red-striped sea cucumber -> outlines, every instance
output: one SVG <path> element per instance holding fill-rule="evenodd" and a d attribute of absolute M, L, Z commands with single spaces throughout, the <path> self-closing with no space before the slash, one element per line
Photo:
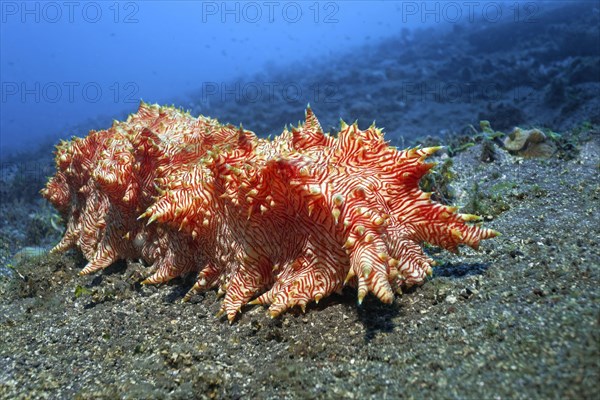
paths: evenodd
<path fill-rule="evenodd" d="M 477 248 L 480 240 L 497 236 L 494 230 L 480 226 L 478 216 L 458 213 L 456 208 L 436 203 L 418 187 L 420 179 L 435 165 L 424 160 L 439 148 L 417 148 L 399 151 L 385 142 L 382 131 L 373 125 L 365 130 L 342 122 L 337 138 L 324 133 L 310 107 L 306 111 L 306 121 L 272 139 L 259 139 L 253 132 L 201 116 L 197 118 L 175 108 L 144 104 L 124 122 L 115 121 L 111 128 L 58 144 L 56 152 L 56 172 L 42 193 L 60 212 L 67 223 L 66 233 L 53 252 L 78 247 L 89 262 L 80 273 L 87 274 L 103 269 L 120 259 L 141 258 L 153 267 L 145 283 L 160 283 L 190 272 L 197 272 L 197 281 L 190 293 L 215 287 L 225 296 L 220 310 L 231 322 L 246 303 L 269 305 L 269 315 L 276 316 L 293 306 L 304 307 L 350 285 L 357 288 L 359 304 L 370 291 L 383 302 L 392 303 L 395 292 L 404 287 L 423 283 L 434 262 L 421 250 L 424 242 L 454 251 L 462 244 Z"/>

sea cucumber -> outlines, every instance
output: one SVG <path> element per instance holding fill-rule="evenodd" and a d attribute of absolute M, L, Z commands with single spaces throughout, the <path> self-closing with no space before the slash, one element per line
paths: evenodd
<path fill-rule="evenodd" d="M 259 139 L 253 132 L 202 116 L 196 118 L 176 108 L 141 103 L 138 111 L 123 122 L 115 121 L 108 130 L 91 131 L 87 137 L 60 142 L 56 150 L 56 173 L 41 192 L 61 214 L 67 225 L 66 233 L 53 252 L 78 247 L 89 262 L 80 274 L 96 272 L 120 259 L 139 258 L 152 265 L 152 272 L 144 283 L 159 283 L 194 271 L 198 279 L 187 297 L 197 291 L 216 287 L 225 296 L 220 310 L 231 322 L 246 303 L 269 305 L 268 313 L 274 317 L 295 305 L 304 309 L 309 301 L 317 301 L 349 285 L 357 288 L 359 304 L 369 292 L 387 304 L 401 288 L 423 283 L 434 262 L 421 249 L 424 242 L 455 252 L 461 243 L 477 249 L 480 240 L 497 236 L 497 231 L 481 227 L 477 216 L 458 213 L 457 208 L 436 203 L 418 187 L 420 179 L 436 164 L 424 162 L 438 147 L 398 150 L 385 142 L 382 131 L 374 125 L 365 130 L 342 122 L 337 137 L 325 134 L 309 106 L 305 121 L 272 139 Z"/>

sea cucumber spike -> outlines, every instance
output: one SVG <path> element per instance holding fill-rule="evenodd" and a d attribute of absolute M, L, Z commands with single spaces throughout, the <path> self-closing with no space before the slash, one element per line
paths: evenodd
<path fill-rule="evenodd" d="M 458 229 L 454 228 L 450 230 L 452 236 L 457 242 L 462 240 L 463 238 L 462 232 Z"/>
<path fill-rule="evenodd" d="M 366 282 L 366 280 L 363 275 L 358 275 L 357 301 L 359 305 L 361 305 L 368 292 L 368 286 Z"/>
<path fill-rule="evenodd" d="M 79 275 L 87 275 L 93 273 L 97 271 L 105 268 L 112 264 L 113 261 L 109 260 L 93 260 L 88 263 L 79 273 Z"/>
<path fill-rule="evenodd" d="M 309 185 L 308 190 L 308 192 L 312 195 L 319 195 L 322 193 L 320 187 L 317 185 Z"/>
<path fill-rule="evenodd" d="M 344 281 L 344 285 L 348 284 L 356 275 L 352 267 L 351 267 L 348 272 Z"/>
<path fill-rule="evenodd" d="M 307 303 L 305 302 L 301 302 L 297 305 L 299 305 L 303 314 L 307 313 L 306 312 L 306 309 Z M 318 304 L 318 301 L 317 302 Z"/>
<path fill-rule="evenodd" d="M 338 221 L 341 213 L 340 210 L 341 209 L 335 208 L 331 211 L 331 213 L 334 219 L 335 224 L 338 224 Z"/>
<path fill-rule="evenodd" d="M 305 128 L 320 134 L 322 135 L 323 133 L 321 126 L 317 118 L 310 107 L 310 105 L 308 105 L 305 112 L 305 124 L 304 126 Z"/>
<path fill-rule="evenodd" d="M 344 203 L 345 199 L 343 195 L 338 193 L 339 194 L 334 195 L 333 198 L 333 204 L 338 207 L 341 207 Z"/>
<path fill-rule="evenodd" d="M 250 305 L 262 305 L 266 304 L 262 298 L 262 296 L 259 296 L 259 297 L 255 299 L 248 302 L 247 304 Z"/>
<path fill-rule="evenodd" d="M 399 272 L 397 268 L 393 266 L 390 266 L 389 272 L 388 277 L 389 275 L 389 281 L 392 282 L 398 277 Z"/>
<path fill-rule="evenodd" d="M 480 216 L 472 214 L 459 214 L 459 216 L 463 221 L 468 222 L 479 222 L 483 221 L 483 218 Z"/>
<path fill-rule="evenodd" d="M 452 215 L 456 214 L 457 210 L 458 212 L 459 207 L 455 206 L 444 206 L 446 207 L 446 211 Z"/>
<path fill-rule="evenodd" d="M 345 249 L 350 249 L 354 246 L 356 242 L 356 238 L 352 237 L 348 237 L 348 238 L 344 244 L 343 247 Z"/>
<path fill-rule="evenodd" d="M 431 146 L 433 147 L 429 147 L 420 149 L 420 150 L 424 156 L 428 156 L 431 155 L 444 148 L 444 146 Z"/>
<path fill-rule="evenodd" d="M 372 269 L 370 265 L 368 264 L 363 264 L 361 268 L 362 268 L 362 274 L 363 278 L 367 279 L 370 275 L 372 271 Z"/>
<path fill-rule="evenodd" d="M 385 223 L 385 219 L 383 217 L 379 216 L 373 220 L 373 222 L 376 226 L 380 226 L 384 224 Z"/>

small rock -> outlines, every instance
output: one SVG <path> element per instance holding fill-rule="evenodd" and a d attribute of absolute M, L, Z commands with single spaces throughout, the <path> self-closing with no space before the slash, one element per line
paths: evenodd
<path fill-rule="evenodd" d="M 518 127 L 515 127 L 511 133 L 504 139 L 504 145 L 506 149 L 520 156 L 527 158 L 548 158 L 552 156 L 556 150 L 556 146 L 551 142 L 543 132 L 538 129 L 525 130 Z"/>
<path fill-rule="evenodd" d="M 448 295 L 445 299 L 445 301 L 449 303 L 449 304 L 453 304 L 457 302 L 457 297 L 453 295 Z"/>
<path fill-rule="evenodd" d="M 542 290 L 544 289 L 538 288 L 534 288 L 533 291 L 534 294 L 540 297 L 543 297 L 545 294 L 546 293 Z"/>

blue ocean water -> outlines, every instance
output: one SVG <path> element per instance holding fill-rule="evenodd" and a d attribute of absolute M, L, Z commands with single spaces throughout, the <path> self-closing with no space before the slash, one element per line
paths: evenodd
<path fill-rule="evenodd" d="M 198 112 L 244 124 L 260 134 L 276 133 L 286 123 L 297 122 L 307 103 L 323 105 L 316 109 L 333 121 L 340 117 L 385 120 L 387 115 L 402 113 L 403 101 L 389 99 L 395 105 L 383 111 L 371 98 L 383 96 L 378 90 L 394 72 L 395 64 L 401 63 L 393 56 L 407 49 L 412 38 L 420 32 L 420 39 L 436 31 L 507 22 L 520 25 L 535 24 L 542 12 L 562 3 L 515 1 L 443 2 L 403 1 L 102 1 L 2 1 L 0 33 L 0 106 L 0 153 L 3 157 L 16 150 L 24 151 L 74 135 L 85 135 L 88 130 L 105 128 L 110 122 L 136 110 L 139 101 L 175 104 Z M 389 48 L 383 53 L 389 56 L 386 75 L 381 75 L 380 68 L 369 68 L 381 59 L 381 53 L 372 53 L 387 40 Z M 373 104 L 370 113 L 363 107 L 347 107 L 348 102 Z M 373 75 L 365 80 L 357 80 L 355 68 Z M 267 104 L 273 115 L 253 112 Z M 356 99 L 350 98 L 353 86 L 362 86 Z M 439 60 L 448 59 L 452 54 L 440 52 Z M 340 76 L 332 77 L 331 64 Z M 373 92 L 369 94 L 368 83 L 373 81 Z M 429 45 L 425 45 L 419 52 L 427 52 Z M 219 104 L 229 105 L 227 112 Z M 406 74 L 407 86 L 412 82 Z M 262 128 L 273 132 L 258 132 Z"/>

